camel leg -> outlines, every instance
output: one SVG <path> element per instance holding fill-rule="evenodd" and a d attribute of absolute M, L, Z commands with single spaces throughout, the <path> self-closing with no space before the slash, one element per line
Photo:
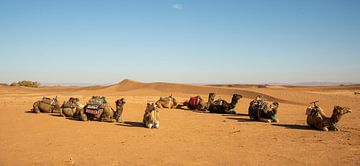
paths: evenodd
<path fill-rule="evenodd" d="M 88 119 L 86 114 L 82 112 L 80 112 L 79 120 L 83 121 L 87 121 Z"/>
<path fill-rule="evenodd" d="M 273 116 L 271 116 L 272 123 L 273 122 L 274 122 L 278 123 L 279 121 L 279 119 L 277 117 Z"/>
<path fill-rule="evenodd" d="M 35 106 L 33 109 L 35 113 L 40 113 L 40 110 L 38 106 Z"/>
<path fill-rule="evenodd" d="M 148 127 L 146 128 L 152 128 L 153 126 L 153 124 L 152 123 L 148 123 L 146 126 Z"/>
<path fill-rule="evenodd" d="M 117 119 L 117 123 L 118 122 L 122 123 L 123 121 L 122 116 L 123 110 L 119 111 L 118 115 L 119 114 Z"/>
<path fill-rule="evenodd" d="M 153 127 L 158 128 L 160 127 L 159 123 L 155 123 L 155 126 Z"/>
<path fill-rule="evenodd" d="M 60 109 L 60 116 L 65 117 L 64 112 L 63 114 L 63 109 Z"/>
<path fill-rule="evenodd" d="M 155 105 L 159 108 L 163 108 L 164 107 L 160 104 L 157 104 Z"/>

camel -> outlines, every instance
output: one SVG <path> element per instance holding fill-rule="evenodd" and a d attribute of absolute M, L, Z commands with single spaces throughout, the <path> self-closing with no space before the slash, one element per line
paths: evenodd
<path fill-rule="evenodd" d="M 115 112 L 108 104 L 105 97 L 101 96 L 93 96 L 88 102 L 83 109 L 81 109 L 77 115 L 75 115 L 79 120 L 83 121 L 92 120 L 96 120 L 108 122 L 121 121 L 121 117 L 123 109 L 123 105 L 125 104 L 125 100 L 123 98 L 116 101 L 116 106 L 117 108 Z"/>
<path fill-rule="evenodd" d="M 334 106 L 333 112 L 331 116 L 331 117 L 326 116 L 321 108 L 316 104 L 319 101 L 314 101 L 316 102 L 309 103 L 313 105 L 311 105 L 306 109 L 307 121 L 308 126 L 312 128 L 319 129 L 317 130 L 330 131 L 328 130 L 338 131 L 339 129 L 337 126 L 337 124 L 340 120 L 342 116 L 348 113 L 350 113 L 353 111 L 348 107 Z"/>
<path fill-rule="evenodd" d="M 71 97 L 68 101 L 63 103 L 60 110 L 60 115 L 64 117 L 74 117 L 74 115 L 80 111 L 84 106 L 80 104 L 79 105 L 79 100 L 80 99 L 76 98 Z"/>
<path fill-rule="evenodd" d="M 49 97 L 44 97 L 40 100 L 35 102 L 33 105 L 32 111 L 36 113 L 44 112 L 45 113 L 56 113 L 60 112 L 60 107 L 57 98 L 57 96 L 56 95 L 53 99 L 47 98 Z"/>
<path fill-rule="evenodd" d="M 171 95 L 168 97 L 159 97 L 161 98 L 157 101 L 155 103 L 158 108 L 169 108 L 171 109 L 176 107 L 178 103 L 177 102 L 175 98 Z"/>
<path fill-rule="evenodd" d="M 211 113 L 215 113 L 232 114 L 236 114 L 235 107 L 238 101 L 238 100 L 242 98 L 242 96 L 238 94 L 233 94 L 233 96 L 231 102 L 232 103 L 228 103 L 227 101 L 220 99 L 213 101 L 215 94 L 214 93 L 210 93 L 209 95 L 209 99 L 208 103 L 209 103 L 208 111 Z"/>
<path fill-rule="evenodd" d="M 277 102 L 273 102 L 269 107 L 268 104 L 265 100 L 263 100 L 261 96 L 258 96 L 257 98 L 250 102 L 248 110 L 248 114 L 251 120 L 255 120 L 265 122 L 279 122 L 279 120 L 276 116 L 278 107 L 279 107 L 279 103 Z"/>
<path fill-rule="evenodd" d="M 115 101 L 116 107 L 116 111 L 114 111 L 111 107 L 111 110 L 107 109 L 105 109 L 101 116 L 101 121 L 104 121 L 111 122 L 115 120 L 118 122 L 123 122 L 122 118 L 123 108 L 125 103 L 126 103 L 124 98 L 122 98 Z"/>
<path fill-rule="evenodd" d="M 201 97 L 202 96 L 197 96 L 193 97 L 190 97 L 190 99 L 182 103 L 183 104 L 178 104 L 176 108 L 182 109 L 185 105 L 188 109 L 193 110 L 206 111 L 207 107 L 207 103 L 205 102 L 204 101 Z"/>
<path fill-rule="evenodd" d="M 160 126 L 160 119 L 159 112 L 154 103 L 152 102 L 148 102 L 147 105 L 143 118 L 143 122 L 146 127 L 149 128 L 159 128 Z"/>

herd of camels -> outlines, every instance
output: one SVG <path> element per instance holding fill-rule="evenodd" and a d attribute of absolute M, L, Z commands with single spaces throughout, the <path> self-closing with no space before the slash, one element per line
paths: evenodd
<path fill-rule="evenodd" d="M 93 96 L 86 104 L 85 106 L 80 104 L 78 98 L 71 98 L 60 106 L 56 96 L 54 99 L 44 97 L 40 100 L 35 102 L 33 105 L 32 111 L 36 113 L 44 112 L 47 113 L 57 113 L 64 117 L 68 117 L 83 121 L 92 120 L 111 122 L 123 122 L 122 116 L 124 104 L 126 103 L 124 97 L 115 101 L 116 109 L 111 108 L 109 104 L 107 104 L 106 98 L 102 96 Z M 167 97 L 161 97 L 157 102 L 147 102 L 147 104 L 143 118 L 144 126 L 148 128 L 160 128 L 160 123 L 159 108 L 184 109 L 213 113 L 230 114 L 236 114 L 235 106 L 242 97 L 240 94 L 233 94 L 231 101 L 230 103 L 222 99 L 215 100 L 215 93 L 210 93 L 207 102 L 199 96 L 192 97 L 188 100 L 182 103 L 178 103 L 175 98 L 171 95 Z M 337 124 L 343 115 L 351 112 L 351 108 L 347 107 L 334 106 L 332 115 L 329 117 L 325 115 L 323 110 L 317 105 L 317 101 L 311 103 L 306 109 L 307 121 L 308 126 L 315 129 L 326 131 L 339 131 Z M 251 120 L 271 123 L 272 122 L 280 122 L 276 115 L 279 105 L 278 101 L 270 104 L 261 96 L 258 96 L 250 102 L 248 109 L 248 115 Z"/>

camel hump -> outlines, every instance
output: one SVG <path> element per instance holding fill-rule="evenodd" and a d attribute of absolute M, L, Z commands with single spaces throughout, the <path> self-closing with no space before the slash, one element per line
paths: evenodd
<path fill-rule="evenodd" d="M 52 102 L 50 98 L 48 97 L 43 97 L 41 100 L 41 102 L 48 104 L 51 104 Z"/>

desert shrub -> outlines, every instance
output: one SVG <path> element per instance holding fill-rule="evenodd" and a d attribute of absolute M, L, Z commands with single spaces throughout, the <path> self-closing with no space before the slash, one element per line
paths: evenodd
<path fill-rule="evenodd" d="M 14 82 L 9 85 L 12 86 L 20 86 L 31 87 L 36 88 L 40 86 L 40 84 L 41 83 L 32 81 L 24 80 L 22 81 Z"/>

